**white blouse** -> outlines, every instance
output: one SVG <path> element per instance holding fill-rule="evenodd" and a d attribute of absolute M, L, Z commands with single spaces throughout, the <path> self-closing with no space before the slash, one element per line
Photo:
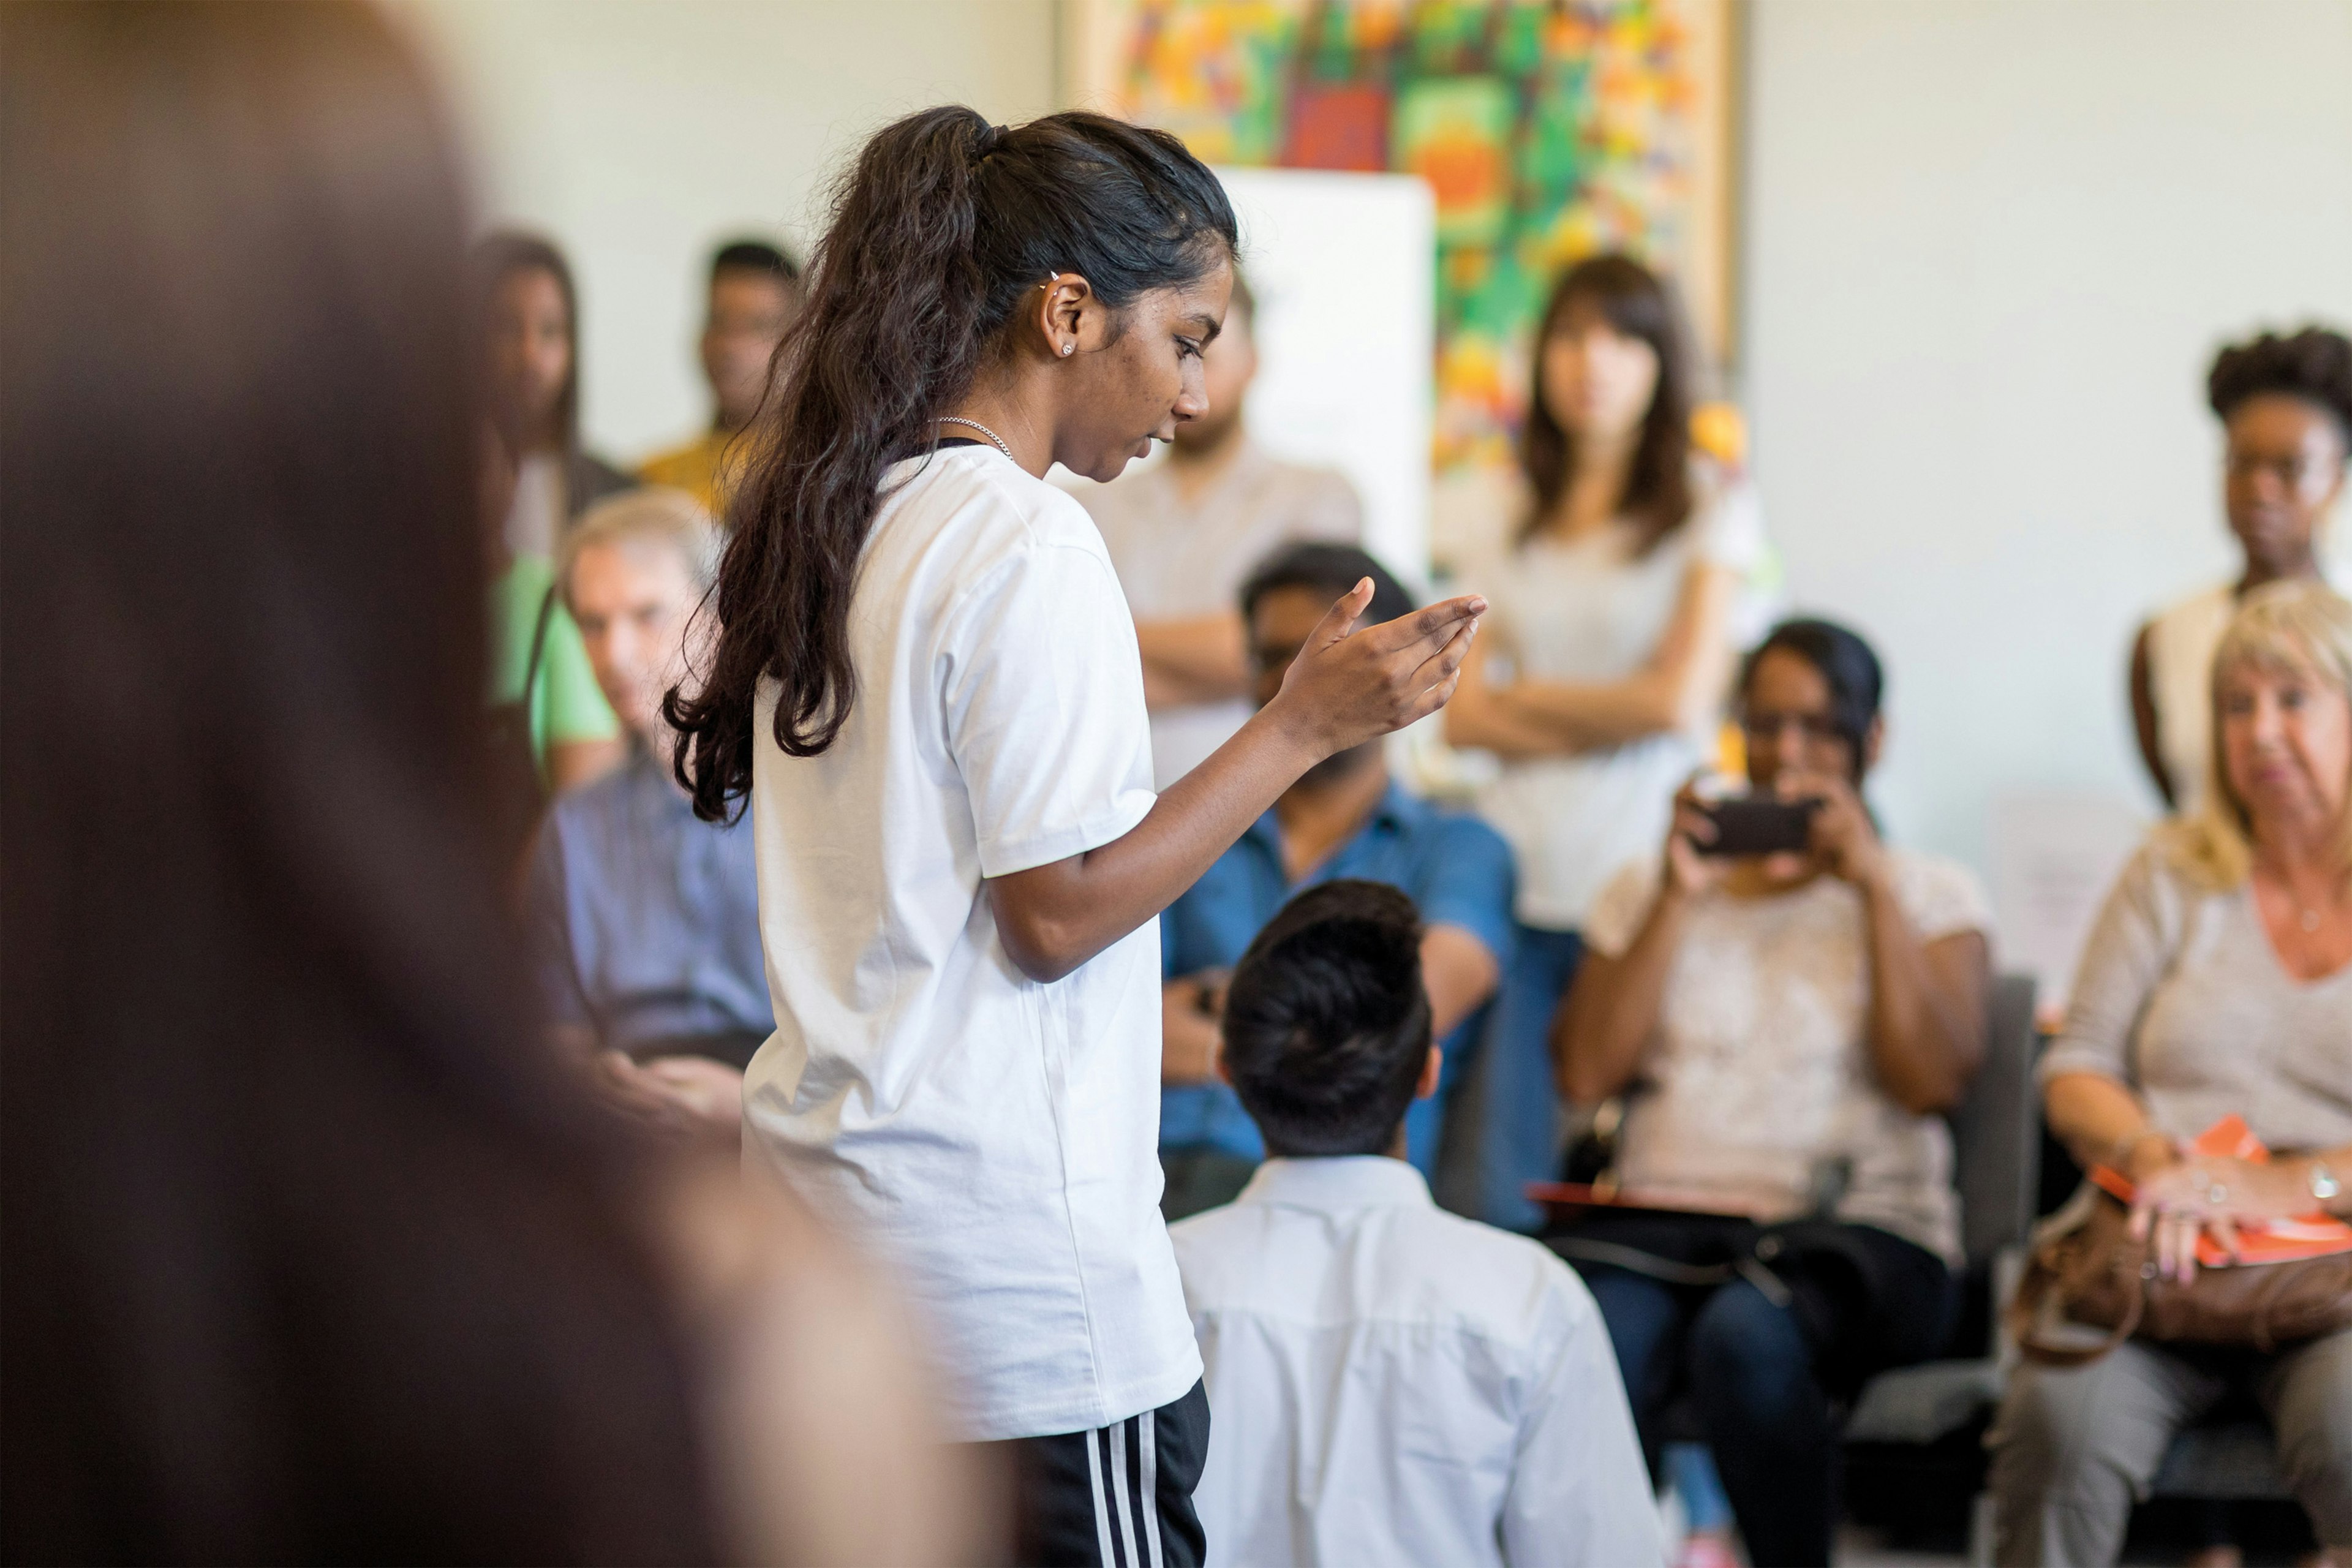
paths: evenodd
<path fill-rule="evenodd" d="M 1672 620 L 1685 582 L 1694 566 L 1722 566 L 1752 586 L 1768 552 L 1759 506 L 1751 488 L 1738 485 L 1706 493 L 1690 519 L 1645 554 L 1637 553 L 1634 525 L 1624 521 L 1570 542 L 1533 539 L 1476 574 L 1492 608 L 1482 634 L 1490 639 L 1490 679 L 1511 674 L 1540 681 L 1605 682 L 1631 678 L 1654 656 Z M 1602 883 L 1615 868 L 1663 842 L 1675 790 L 1709 755 L 1706 734 L 1670 731 L 1605 750 L 1507 761 L 1478 798 L 1478 811 L 1509 840 L 1519 866 L 1518 918 L 1530 926 L 1561 931 L 1580 929 Z M 1735 610 L 1734 639 L 1744 643 L 1760 616 L 1745 604 Z"/>
<path fill-rule="evenodd" d="M 2330 1148 L 2352 1142 L 2352 964 L 2315 980 L 2297 980 L 2282 968 L 2247 884 L 2221 892 L 2198 887 L 2151 841 L 2129 863 L 2108 897 L 2081 959 L 2063 1031 L 2037 1066 L 2042 1083 L 2064 1073 L 2091 1072 L 2126 1083 L 2145 1100 L 2153 1126 L 2175 1139 L 2192 1139 L 2219 1119 L 2235 1112 L 2274 1152 Z"/>
<path fill-rule="evenodd" d="M 1738 1204 L 1798 1213 L 1811 1200 L 1823 1164 L 1843 1161 L 1848 1170 L 1835 1217 L 1887 1230 L 1958 1264 L 1961 1236 L 1949 1131 L 1940 1116 L 1910 1113 L 1888 1096 L 1870 1060 L 1866 1037 L 1871 981 L 1866 911 L 1858 889 L 1825 874 L 1781 894 L 1742 898 L 1717 889 L 1698 897 L 1672 963 L 1654 1033 L 1646 1046 L 1620 1138 L 1619 1173 L 1624 1185 L 1718 1193 Z M 1955 862 L 1898 849 L 1891 851 L 1895 896 L 1907 921 L 1924 942 L 1991 928 L 1988 901 L 1974 875 Z M 1595 907 L 1586 935 L 1595 952 L 1619 957 L 1632 945 L 1657 897 L 1659 856 L 1654 851 L 1613 879 Z"/>

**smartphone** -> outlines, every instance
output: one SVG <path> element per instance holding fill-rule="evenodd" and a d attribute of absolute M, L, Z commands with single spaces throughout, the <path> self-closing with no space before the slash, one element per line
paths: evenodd
<path fill-rule="evenodd" d="M 1743 858 L 1806 850 L 1809 847 L 1811 820 L 1822 803 L 1820 799 L 1788 801 L 1751 797 L 1735 797 L 1704 805 L 1700 808 L 1717 826 L 1717 837 L 1712 843 L 1694 841 L 1694 847 L 1706 855 Z"/>

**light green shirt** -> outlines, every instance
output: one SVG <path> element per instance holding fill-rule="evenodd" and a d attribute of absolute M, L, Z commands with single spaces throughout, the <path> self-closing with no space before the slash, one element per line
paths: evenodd
<path fill-rule="evenodd" d="M 543 772 L 550 742 L 617 739 L 622 727 L 601 693 L 576 626 L 559 600 L 551 614 L 533 691 L 530 695 L 530 722 L 533 758 Z M 490 703 L 514 702 L 521 697 L 541 605 L 553 584 L 553 565 L 543 556 L 520 553 L 491 588 L 492 647 Z"/>

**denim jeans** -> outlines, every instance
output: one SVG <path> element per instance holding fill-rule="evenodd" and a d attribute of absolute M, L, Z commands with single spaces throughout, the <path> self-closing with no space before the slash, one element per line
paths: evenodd
<path fill-rule="evenodd" d="M 1663 1468 L 1681 1500 L 1687 1529 L 1694 1533 L 1728 1531 L 1734 1522 L 1729 1503 L 1710 1451 L 1702 1444 L 1681 1442 L 1665 1445 Z"/>
<path fill-rule="evenodd" d="M 1523 1195 L 1527 1183 L 1555 1179 L 1559 1159 L 1559 1107 L 1549 1046 L 1550 1020 L 1580 966 L 1585 947 L 1579 932 L 1518 926 L 1514 958 L 1501 980 L 1481 1052 L 1485 1059 L 1472 1066 L 1475 1148 L 1475 1216 L 1503 1228 L 1531 1234 L 1541 1222 L 1542 1211 Z"/>
<path fill-rule="evenodd" d="M 1938 1354 L 1957 1311 L 1958 1284 L 1939 1258 L 1906 1241 L 1865 1226 L 1841 1226 L 1872 1258 L 1872 1280 L 1865 1289 L 1841 1278 L 1809 1279 L 1802 1265 L 1774 1266 L 1798 1299 L 1778 1306 L 1746 1278 L 1711 1288 L 1677 1286 L 1610 1265 L 1578 1264 L 1608 1325 L 1635 1418 L 1655 1474 L 1664 1443 L 1663 1418 L 1678 1397 L 1686 1398 L 1716 1464 L 1751 1560 L 1759 1568 L 1828 1563 L 1838 1508 L 1841 1420 L 1836 1406 L 1868 1373 Z"/>

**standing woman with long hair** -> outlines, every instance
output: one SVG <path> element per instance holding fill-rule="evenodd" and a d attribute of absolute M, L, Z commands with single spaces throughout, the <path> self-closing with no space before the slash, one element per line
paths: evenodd
<path fill-rule="evenodd" d="M 1192 1563 L 1202 1549 L 1190 1499 L 1207 1435 L 1200 1363 L 1158 1205 L 1159 914 L 1311 764 L 1433 710 L 1449 697 L 1484 601 L 1462 598 L 1359 631 L 1370 581 L 1337 603 L 1273 703 L 1156 801 L 1137 637 L 1103 543 L 1080 505 L 1042 479 L 1054 462 L 1105 481 L 1205 408 L 1200 353 L 1219 331 L 1232 284 L 1236 223 L 1216 179 L 1172 137 L 1086 113 L 1057 114 L 1006 130 L 959 107 L 911 114 L 869 140 L 839 185 L 803 311 L 783 348 L 782 395 L 736 506 L 717 603 L 722 629 L 705 684 L 669 708 L 688 741 L 678 768 L 708 818 L 751 805 L 776 1033 L 751 1065 L 745 1093 L 750 1154 L 847 1215 L 897 1264 L 940 1337 L 965 1436 L 1008 1442 L 1020 1479 L 1021 1562 Z"/>
<path fill-rule="evenodd" d="M 1604 254 L 1573 267 L 1557 284 L 1542 318 L 1520 460 L 1529 502 L 1516 546 L 1489 574 L 1496 633 L 1468 666 L 1445 724 L 1451 742 L 1496 752 L 1502 774 L 1483 795 L 1478 808 L 1512 845 L 1519 865 L 1519 945 L 1499 997 L 1485 1063 L 1481 1211 L 1492 1222 L 1527 1229 L 1538 1217 L 1520 1189 L 1551 1173 L 1558 1117 L 1546 1043 L 1553 1012 L 1572 980 L 1583 949 L 1579 933 L 1599 889 L 1664 835 L 1674 788 L 1705 759 L 1698 739 L 1729 685 L 1739 581 L 1762 553 L 1761 521 L 1747 489 L 1717 484 L 1694 456 L 1690 432 L 1694 372 L 1679 312 L 1662 280 L 1628 257 Z"/>
<path fill-rule="evenodd" d="M 579 427 L 580 376 L 578 295 L 570 264 L 553 243 L 534 235 L 501 230 L 478 241 L 472 254 L 473 314 L 485 420 L 482 489 L 489 558 L 492 626 L 491 702 L 517 706 L 541 790 L 523 792 L 514 809 L 527 829 L 547 795 L 585 784 L 620 765 L 627 749 L 621 724 L 598 690 L 576 627 L 556 590 L 553 559 L 573 520 L 594 502 L 633 487 L 635 481 L 582 448 Z"/>
<path fill-rule="evenodd" d="M 550 240 L 527 233 L 500 230 L 478 242 L 473 258 L 477 330 L 482 355 L 485 408 L 492 429 L 513 468 L 514 483 L 505 521 L 506 544 L 514 553 L 551 558 L 570 523 L 593 503 L 635 485 L 635 480 L 583 447 L 580 428 L 579 302 L 572 271 L 563 253 Z"/>

